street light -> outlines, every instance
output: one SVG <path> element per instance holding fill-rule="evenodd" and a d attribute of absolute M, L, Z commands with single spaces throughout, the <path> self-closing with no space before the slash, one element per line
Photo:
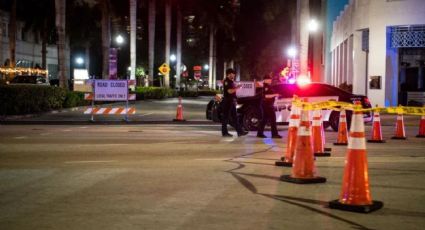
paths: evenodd
<path fill-rule="evenodd" d="M 115 39 L 116 43 L 119 45 L 123 44 L 124 42 L 124 37 L 122 35 L 118 35 Z"/>
<path fill-rule="evenodd" d="M 295 47 L 291 47 L 287 49 L 287 55 L 291 58 L 295 58 L 297 54 L 297 49 Z"/>
<path fill-rule="evenodd" d="M 84 59 L 81 57 L 76 57 L 75 62 L 76 64 L 80 65 L 84 64 Z"/>
<path fill-rule="evenodd" d="M 209 66 L 210 65 L 206 64 L 203 66 L 204 70 L 209 70 Z"/>
<path fill-rule="evenodd" d="M 170 56 L 170 61 L 172 62 L 176 61 L 176 55 L 172 54 Z"/>
<path fill-rule="evenodd" d="M 318 20 L 312 19 L 308 22 L 308 27 L 309 31 L 314 32 L 316 32 L 318 30 L 319 26 L 318 22 L 316 21 Z"/>

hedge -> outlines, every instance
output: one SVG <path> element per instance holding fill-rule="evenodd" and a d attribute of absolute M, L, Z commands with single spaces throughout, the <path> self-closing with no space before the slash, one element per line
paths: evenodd
<path fill-rule="evenodd" d="M 62 88 L 50 86 L 34 85 L 0 85 L 0 115 L 14 115 L 29 114 L 49 111 L 57 109 L 86 105 L 87 103 L 84 99 L 84 93 L 76 92 L 72 92 Z"/>
<path fill-rule="evenodd" d="M 86 105 L 90 105 L 90 101 L 84 101 L 84 92 L 76 92 L 53 86 L 29 85 L 0 85 L 0 116 L 9 115 L 16 115 L 38 113 L 57 109 L 74 107 Z M 179 96 L 186 97 L 209 96 L 215 95 L 218 91 L 207 90 L 191 91 L 180 91 L 178 92 L 172 89 L 157 87 L 136 87 L 135 93 L 136 93 L 137 100 L 150 99 L 160 99 Z M 106 102 L 96 102 L 96 104 L 101 104 Z"/>
<path fill-rule="evenodd" d="M 176 92 L 172 89 L 168 88 L 156 87 L 136 87 L 135 91 L 137 100 L 150 99 L 161 99 L 165 98 L 174 97 L 176 96 Z"/>

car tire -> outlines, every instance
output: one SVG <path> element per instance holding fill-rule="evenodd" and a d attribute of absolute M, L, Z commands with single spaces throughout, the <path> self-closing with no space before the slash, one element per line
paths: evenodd
<path fill-rule="evenodd" d="M 245 130 L 252 131 L 257 131 L 261 120 L 261 114 L 259 109 L 253 106 L 249 106 L 249 107 L 245 109 L 243 114 L 242 121 L 243 126 Z"/>
<path fill-rule="evenodd" d="M 214 104 L 214 101 L 213 100 L 209 102 L 206 109 L 206 119 L 208 120 L 212 120 L 212 108 Z"/>
<path fill-rule="evenodd" d="M 330 115 L 329 120 L 329 121 L 325 123 L 328 123 L 330 125 L 333 130 L 337 132 L 338 131 L 339 123 L 339 118 L 340 114 L 339 111 L 332 111 Z M 350 130 L 351 124 L 352 112 L 350 111 L 346 111 L 346 117 L 347 125 L 347 129 Z M 325 129 L 325 126 L 324 127 Z"/>

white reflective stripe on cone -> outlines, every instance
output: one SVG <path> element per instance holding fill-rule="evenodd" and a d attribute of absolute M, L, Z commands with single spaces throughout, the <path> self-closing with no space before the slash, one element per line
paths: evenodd
<path fill-rule="evenodd" d="M 304 126 L 302 126 L 298 128 L 298 132 L 297 135 L 300 136 L 311 136 L 311 129 Z"/>
<path fill-rule="evenodd" d="M 367 149 L 366 148 L 366 143 L 365 138 L 351 137 L 350 136 L 348 143 L 348 149 L 363 150 Z"/>
<path fill-rule="evenodd" d="M 289 122 L 289 127 L 298 127 L 300 122 L 300 120 L 298 119 L 290 119 Z"/>
<path fill-rule="evenodd" d="M 398 115 L 397 118 L 397 120 L 403 120 L 403 116 L 402 115 Z"/>
<path fill-rule="evenodd" d="M 313 126 L 321 126 L 321 121 L 319 120 L 313 120 L 312 123 Z"/>
<path fill-rule="evenodd" d="M 352 125 L 351 127 L 351 131 L 354 132 L 364 132 L 364 126 L 362 124 L 364 121 L 362 115 L 363 114 L 354 114 L 352 119 L 351 124 L 357 124 L 357 126 Z"/>

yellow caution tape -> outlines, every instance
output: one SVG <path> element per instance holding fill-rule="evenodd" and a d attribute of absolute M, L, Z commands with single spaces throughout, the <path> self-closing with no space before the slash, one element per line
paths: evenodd
<path fill-rule="evenodd" d="M 332 101 L 312 102 L 304 102 L 298 99 L 299 98 L 294 98 L 293 102 L 292 100 L 293 105 L 297 106 L 306 110 L 319 110 L 323 109 L 339 111 L 343 110 L 350 110 L 366 112 L 382 112 L 399 114 L 403 114 L 416 115 L 425 116 L 425 107 L 407 107 L 403 106 L 391 107 L 384 107 L 366 108 L 362 108 L 361 105 L 357 105 L 345 102 Z"/>

